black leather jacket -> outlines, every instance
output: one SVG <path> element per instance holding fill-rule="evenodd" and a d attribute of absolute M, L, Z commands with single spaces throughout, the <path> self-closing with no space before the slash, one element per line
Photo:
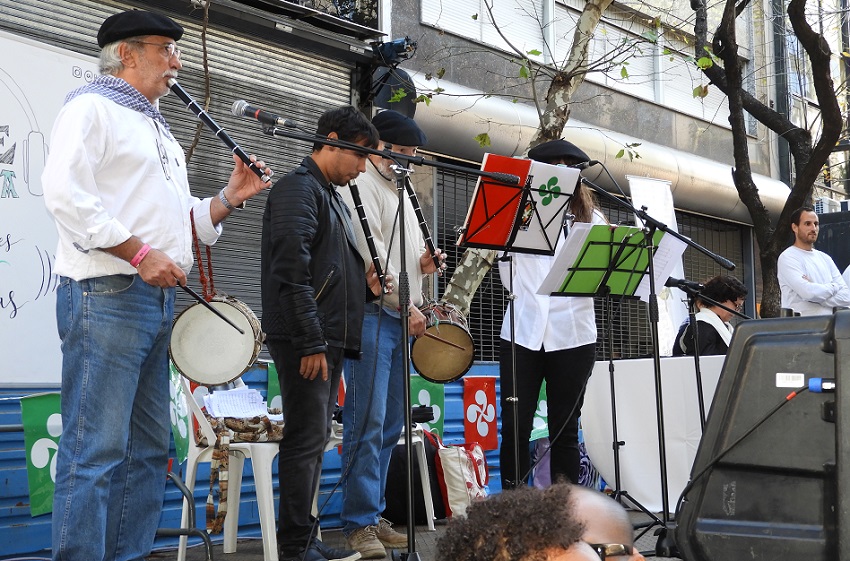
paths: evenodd
<path fill-rule="evenodd" d="M 324 177 L 312 158 L 306 157 L 299 167 L 278 181 L 270 190 L 263 217 L 261 252 L 262 327 L 269 339 L 282 339 L 290 341 L 302 357 L 327 351 L 328 347 L 342 347 L 349 354 L 359 352 L 364 303 L 367 290 L 363 262 L 357 250 L 350 213 L 334 187 Z"/>

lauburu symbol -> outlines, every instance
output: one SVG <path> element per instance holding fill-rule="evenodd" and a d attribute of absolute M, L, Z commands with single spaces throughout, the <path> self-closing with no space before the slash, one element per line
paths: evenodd
<path fill-rule="evenodd" d="M 547 427 L 548 409 L 546 400 L 540 400 L 533 420 L 533 430 L 542 430 Z"/>
<path fill-rule="evenodd" d="M 538 190 L 543 194 L 542 201 L 543 206 L 550 204 L 554 199 L 559 197 L 561 190 L 558 184 L 558 178 L 554 176 L 549 179 L 547 183 L 539 186 Z"/>
<path fill-rule="evenodd" d="M 431 406 L 434 416 L 433 420 L 427 423 L 422 423 L 426 430 L 432 430 L 432 424 L 436 426 L 441 417 L 441 408 L 437 405 L 431 405 L 431 395 L 427 390 L 421 389 L 418 394 L 418 400 L 419 404 L 426 407 Z"/>
<path fill-rule="evenodd" d="M 487 394 L 482 390 L 478 390 L 475 395 L 475 402 L 468 407 L 466 414 L 466 419 L 471 423 L 475 423 L 479 434 L 483 437 L 487 436 L 489 432 L 489 425 L 495 418 L 495 406 L 487 402 Z"/>
<path fill-rule="evenodd" d="M 188 437 L 188 412 L 185 400 L 183 397 L 182 385 L 174 380 L 170 387 L 170 406 L 169 410 L 171 423 L 179 432 L 182 439 Z"/>
<path fill-rule="evenodd" d="M 34 443 L 31 452 L 31 459 L 33 466 L 39 469 L 44 469 L 49 463 L 49 468 L 51 480 L 55 483 L 56 479 L 56 452 L 58 448 L 57 442 L 50 438 L 41 438 Z M 57 438 L 61 435 L 62 429 L 62 425 L 61 414 L 56 413 L 49 416 L 46 422 L 47 433 L 53 438 Z"/>

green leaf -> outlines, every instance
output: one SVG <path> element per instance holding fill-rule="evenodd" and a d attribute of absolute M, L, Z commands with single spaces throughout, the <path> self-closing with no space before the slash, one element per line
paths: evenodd
<path fill-rule="evenodd" d="M 707 84 L 706 86 L 701 85 L 694 88 L 693 93 L 693 98 L 705 98 L 709 93 Z"/>
<path fill-rule="evenodd" d="M 713 66 L 713 60 L 709 57 L 701 57 L 696 61 L 696 65 L 702 70 L 705 70 Z"/>
<path fill-rule="evenodd" d="M 538 56 L 542 54 L 542 52 L 536 49 L 532 49 L 534 50 L 527 51 L 526 55 L 527 54 L 531 56 Z"/>
<path fill-rule="evenodd" d="M 478 17 L 478 14 L 476 13 L 471 16 L 474 21 L 477 21 Z"/>
<path fill-rule="evenodd" d="M 657 43 L 659 36 L 657 32 L 653 31 L 647 31 L 641 34 L 642 38 L 651 43 Z"/>
<path fill-rule="evenodd" d="M 427 106 L 429 106 L 431 102 L 431 97 L 423 94 L 424 95 L 420 95 L 413 101 L 416 103 L 420 103 L 424 102 Z"/>
<path fill-rule="evenodd" d="M 438 69 L 437 73 L 437 77 L 442 79 L 446 72 L 446 70 L 443 66 L 442 68 Z"/>
<path fill-rule="evenodd" d="M 490 137 L 488 133 L 481 133 L 474 138 L 478 143 L 480 147 L 486 147 L 491 145 Z"/>
<path fill-rule="evenodd" d="M 443 88 L 439 87 L 438 87 L 436 88 L 435 88 L 433 93 L 436 94 L 437 94 L 441 93 L 445 91 Z"/>
<path fill-rule="evenodd" d="M 625 153 L 625 151 L 626 150 L 622 149 L 618 151 L 619 152 L 615 155 L 615 159 L 619 159 L 623 157 Z"/>
<path fill-rule="evenodd" d="M 528 68 L 524 65 L 520 65 L 519 74 L 521 78 L 527 79 L 529 76 Z"/>
<path fill-rule="evenodd" d="M 620 74 L 622 78 L 627 79 L 629 78 L 628 72 L 625 64 L 624 63 L 621 67 L 621 69 Z"/>
<path fill-rule="evenodd" d="M 391 98 L 388 99 L 388 102 L 391 103 L 399 102 L 407 96 L 407 92 L 402 87 L 397 89 L 393 90 L 393 94 Z"/>

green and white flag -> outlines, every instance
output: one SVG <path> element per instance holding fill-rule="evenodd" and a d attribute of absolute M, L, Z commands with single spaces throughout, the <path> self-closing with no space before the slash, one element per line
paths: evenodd
<path fill-rule="evenodd" d="M 419 405 L 433 407 L 434 420 L 428 423 L 421 423 L 425 429 L 437 433 L 442 439 L 444 431 L 445 389 L 444 385 L 431 382 L 418 375 L 412 375 L 410 379 L 411 393 L 411 402 L 413 407 Z"/>
<path fill-rule="evenodd" d="M 60 408 L 61 400 L 58 392 L 31 395 L 21 399 L 21 408 L 26 454 L 27 472 L 30 500 L 30 510 L 33 517 L 52 512 L 52 506 L 56 475 L 56 458 L 62 427 Z"/>
<path fill-rule="evenodd" d="M 544 379 L 539 395 L 537 406 L 533 420 L 533 426 L 530 438 L 532 441 L 542 438 L 546 438 L 549 436 L 548 425 L 548 415 L 546 389 L 546 383 Z"/>
<path fill-rule="evenodd" d="M 170 362 L 170 406 L 169 406 L 171 425 L 171 430 L 174 440 L 177 463 L 181 464 L 187 459 L 190 440 L 191 421 L 181 381 L 182 374 L 177 370 L 173 363 Z"/>
<path fill-rule="evenodd" d="M 282 409 L 282 399 L 278 375 L 275 364 L 272 361 L 267 364 L 268 375 L 266 400 L 268 409 Z"/>

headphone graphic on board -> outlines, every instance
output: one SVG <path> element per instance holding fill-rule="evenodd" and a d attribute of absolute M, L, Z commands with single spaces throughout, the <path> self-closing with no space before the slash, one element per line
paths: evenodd
<path fill-rule="evenodd" d="M 39 130 L 38 123 L 33 110 L 27 98 L 21 89 L 10 75 L 0 68 L 0 85 L 5 87 L 16 101 L 20 109 L 20 114 L 24 116 L 28 122 L 30 131 L 22 142 L 23 146 L 20 155 L 23 159 L 22 168 L 24 182 L 27 186 L 28 192 L 34 196 L 43 196 L 41 178 L 48 152 L 48 148 L 43 135 Z M 13 124 L 5 123 L 0 123 L 0 164 L 14 164 L 17 153 L 17 142 L 8 147 L 3 146 L 16 130 L 12 130 Z M 7 178 L 3 177 L 0 187 L 5 194 L 7 186 L 5 182 Z"/>

